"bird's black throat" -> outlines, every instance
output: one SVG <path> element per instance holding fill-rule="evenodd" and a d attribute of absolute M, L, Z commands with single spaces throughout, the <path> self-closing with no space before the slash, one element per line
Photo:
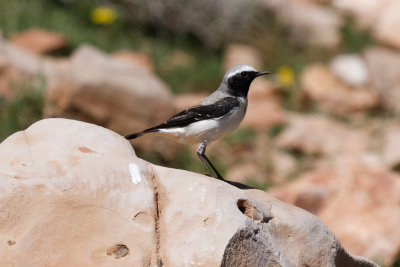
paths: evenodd
<path fill-rule="evenodd" d="M 234 76 L 228 80 L 228 85 L 229 93 L 234 96 L 247 98 L 248 93 L 250 86 L 250 85 L 254 78 L 252 77 L 247 78 L 249 79 L 241 79 Z"/>

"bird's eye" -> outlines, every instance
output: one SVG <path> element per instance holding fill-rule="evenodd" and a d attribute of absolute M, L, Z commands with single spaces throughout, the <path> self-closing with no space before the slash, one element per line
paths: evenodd
<path fill-rule="evenodd" d="M 241 75 L 244 79 L 247 79 L 249 75 L 248 74 L 247 72 L 242 72 Z"/>

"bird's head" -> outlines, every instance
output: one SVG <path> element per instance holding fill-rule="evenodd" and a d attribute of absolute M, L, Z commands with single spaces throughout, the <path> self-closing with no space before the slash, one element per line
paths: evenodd
<path fill-rule="evenodd" d="M 242 64 L 240 65 L 236 65 L 230 68 L 225 74 L 222 82 L 225 86 L 229 93 L 235 96 L 247 97 L 248 92 L 250 85 L 255 78 L 259 76 L 268 74 L 271 72 L 263 72 L 257 71 L 254 67 L 247 65 Z"/>

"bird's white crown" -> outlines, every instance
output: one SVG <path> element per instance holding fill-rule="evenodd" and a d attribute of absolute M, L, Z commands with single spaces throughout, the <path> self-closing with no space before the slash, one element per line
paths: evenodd
<path fill-rule="evenodd" d="M 226 80 L 235 75 L 241 72 L 246 71 L 251 71 L 256 72 L 257 70 L 253 67 L 249 65 L 241 64 L 240 65 L 236 65 L 230 68 L 225 74 L 224 79 L 226 79 Z"/>

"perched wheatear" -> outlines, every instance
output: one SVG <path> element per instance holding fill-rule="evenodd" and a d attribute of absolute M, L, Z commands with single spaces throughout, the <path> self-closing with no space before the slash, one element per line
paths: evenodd
<path fill-rule="evenodd" d="M 236 128 L 244 118 L 246 112 L 248 101 L 247 97 L 250 85 L 255 78 L 262 75 L 269 74 L 269 72 L 260 72 L 248 65 L 235 65 L 226 72 L 222 81 L 218 89 L 213 93 L 204 99 L 197 105 L 189 108 L 175 115 L 162 124 L 156 126 L 143 131 L 125 136 L 126 139 L 134 139 L 148 133 L 154 133 L 172 137 L 181 142 L 191 144 L 195 143 L 199 144 L 197 151 L 198 156 L 207 169 L 210 175 L 219 179 L 223 178 L 205 155 L 206 147 L 209 143 L 228 134 Z M 214 170 L 215 176 L 211 170 Z"/>

